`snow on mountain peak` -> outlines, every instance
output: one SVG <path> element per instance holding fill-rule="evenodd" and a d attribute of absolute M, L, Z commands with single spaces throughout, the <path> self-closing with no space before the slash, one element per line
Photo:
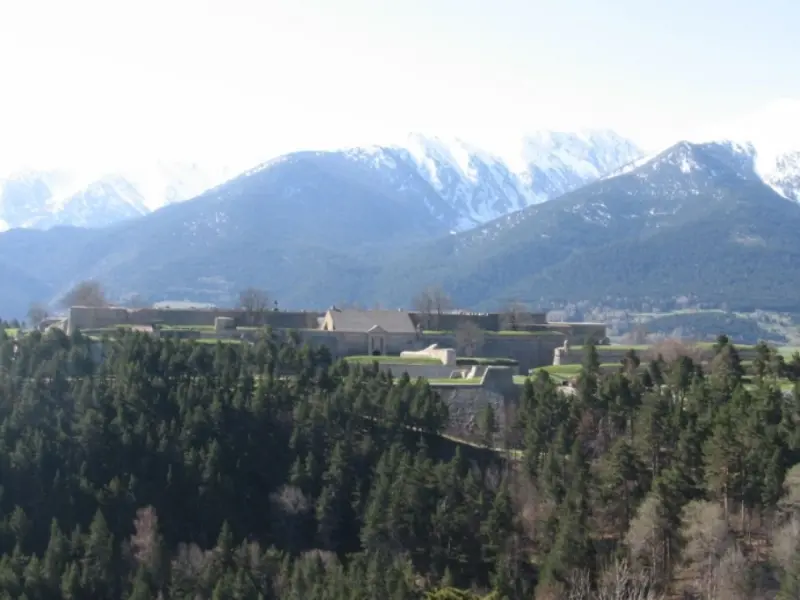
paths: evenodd
<path fill-rule="evenodd" d="M 741 154 L 751 156 L 754 173 L 780 194 L 789 199 L 800 201 L 800 166 L 796 158 L 800 151 L 800 99 L 779 99 L 761 108 L 735 120 L 698 133 L 692 140 L 697 143 L 708 143 L 729 144 L 732 150 Z"/>
<path fill-rule="evenodd" d="M 428 136 L 413 132 L 394 144 L 353 147 L 330 151 L 373 169 L 384 184 L 409 197 L 419 197 L 420 202 L 435 218 L 447 220 L 453 231 L 464 230 L 506 214 L 569 192 L 637 158 L 641 153 L 631 142 L 610 131 L 585 130 L 573 133 L 544 131 L 518 137 L 514 143 L 501 148 L 482 147 L 454 136 Z M 0 217 L 8 227 L 29 227 L 46 228 L 56 225 L 100 226 L 150 212 L 168 204 L 192 198 L 236 175 L 229 170 L 162 161 L 98 173 L 38 173 L 18 174 L 6 181 L 0 181 Z M 263 164 L 244 174 L 274 166 L 296 154 L 291 154 Z"/>
<path fill-rule="evenodd" d="M 46 171 L 24 170 L 11 174 L 0 180 L 0 216 L 7 228 L 20 227 L 48 228 L 55 225 L 102 226 L 121 220 L 145 214 L 168 204 L 192 198 L 227 179 L 230 174 L 226 169 L 208 169 L 195 164 L 187 164 L 158 162 L 150 165 L 131 167 L 114 172 L 69 171 L 61 170 Z"/>

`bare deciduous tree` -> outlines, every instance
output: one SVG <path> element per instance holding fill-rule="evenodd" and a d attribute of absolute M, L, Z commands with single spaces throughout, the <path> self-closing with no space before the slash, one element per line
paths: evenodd
<path fill-rule="evenodd" d="M 643 323 L 636 323 L 632 328 L 630 332 L 626 337 L 629 342 L 633 344 L 646 344 L 647 342 L 648 333 L 646 325 Z"/>
<path fill-rule="evenodd" d="M 49 316 L 47 310 L 42 304 L 36 303 L 32 303 L 29 308 L 27 314 L 28 322 L 31 327 L 35 328 Z"/>
<path fill-rule="evenodd" d="M 654 583 L 649 570 L 633 569 L 625 560 L 617 560 L 604 569 L 598 574 L 596 585 L 592 585 L 591 573 L 585 569 L 576 569 L 570 575 L 565 591 L 562 596 L 566 600 L 659 600 L 664 597 L 654 589 Z"/>
<path fill-rule="evenodd" d="M 171 579 L 179 586 L 183 589 L 195 589 L 199 587 L 198 584 L 203 576 L 208 570 L 213 560 L 213 551 L 205 551 L 195 544 L 184 544 L 182 543 L 178 545 L 177 553 L 171 564 Z"/>
<path fill-rule="evenodd" d="M 705 358 L 707 353 L 696 345 L 683 342 L 677 339 L 672 338 L 661 341 L 649 348 L 645 354 L 645 360 L 654 359 L 660 356 L 668 363 L 672 363 L 681 357 L 689 357 L 695 362 L 699 363 Z"/>
<path fill-rule="evenodd" d="M 784 477 L 783 487 L 784 493 L 780 499 L 778 505 L 782 514 L 785 518 L 800 515 L 800 463 L 790 468 L 786 473 Z"/>
<path fill-rule="evenodd" d="M 412 300 L 412 307 L 421 314 L 423 329 L 438 329 L 440 326 L 440 318 L 443 313 L 452 308 L 452 301 L 440 286 L 433 286 L 425 289 Z"/>
<path fill-rule="evenodd" d="M 306 512 L 310 506 L 309 501 L 300 489 L 294 486 L 284 485 L 279 491 L 271 495 L 272 502 L 284 513 L 290 515 L 294 515 Z"/>
<path fill-rule="evenodd" d="M 792 566 L 792 562 L 797 553 L 800 548 L 800 520 L 793 516 L 785 523 L 776 528 L 772 535 L 772 554 L 775 561 L 782 569 L 787 570 Z"/>
<path fill-rule="evenodd" d="M 531 324 L 532 319 L 530 310 L 525 304 L 517 301 L 511 301 L 503 310 L 501 318 L 501 329 L 515 331 L 519 330 L 525 326 Z"/>
<path fill-rule="evenodd" d="M 466 321 L 459 324 L 455 333 L 457 352 L 465 356 L 473 357 L 477 355 L 484 342 L 485 338 L 484 333 L 477 324 L 472 321 Z"/>
<path fill-rule="evenodd" d="M 683 510 L 681 521 L 681 534 L 686 544 L 683 557 L 689 566 L 697 570 L 700 575 L 698 582 L 702 587 L 704 595 L 709 599 L 717 596 L 718 572 L 721 561 L 733 544 L 733 539 L 726 520 L 723 507 L 717 503 L 706 501 L 691 501 Z"/>
<path fill-rule="evenodd" d="M 134 533 L 130 541 L 131 550 L 134 558 L 138 564 L 153 572 L 161 559 L 160 552 L 161 541 L 158 529 L 158 518 L 155 509 L 151 506 L 137 510 L 137 517 L 134 522 Z"/>
<path fill-rule="evenodd" d="M 664 596 L 655 591 L 652 574 L 649 570 L 635 569 L 624 560 L 618 560 L 613 563 L 598 576 L 597 591 L 595 596 L 596 600 L 659 600 Z"/>
<path fill-rule="evenodd" d="M 74 306 L 97 307 L 103 307 L 109 304 L 107 300 L 103 289 L 99 282 L 90 280 L 80 282 L 62 297 L 61 301 L 61 305 L 66 308 Z"/>
<path fill-rule="evenodd" d="M 663 546 L 665 542 L 661 519 L 662 505 L 661 499 L 654 493 L 650 493 L 639 507 L 626 535 L 625 542 L 628 547 L 632 557 L 637 564 L 659 574 L 663 573 L 665 569 L 663 557 Z"/>
<path fill-rule="evenodd" d="M 263 319 L 263 315 L 268 309 L 270 305 L 270 301 L 269 294 L 264 290 L 253 287 L 249 287 L 239 293 L 239 307 L 246 313 L 248 320 L 251 324 L 255 324 Z"/>
<path fill-rule="evenodd" d="M 761 597 L 751 580 L 752 564 L 737 546 L 731 546 L 721 558 L 713 574 L 713 583 L 709 588 L 713 591 L 708 596 L 707 600 L 756 600 Z"/>

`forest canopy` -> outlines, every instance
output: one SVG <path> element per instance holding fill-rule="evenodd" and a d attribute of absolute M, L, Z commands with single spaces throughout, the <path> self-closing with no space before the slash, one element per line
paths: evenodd
<path fill-rule="evenodd" d="M 656 598 L 684 592 L 703 598 L 795 597 L 800 586 L 800 447 L 800 391 L 782 392 L 780 383 L 792 369 L 771 349 L 762 346 L 754 365 L 743 365 L 733 344 L 720 337 L 707 365 L 681 354 L 644 363 L 631 351 L 615 372 L 602 375 L 596 351 L 590 346 L 573 394 L 564 394 L 546 372 L 526 381 L 500 450 L 447 438 L 448 407 L 426 381 L 388 375 L 373 367 L 331 361 L 330 353 L 266 334 L 255 344 L 202 344 L 131 333 L 103 342 L 54 330 L 13 339 L 0 336 L 0 597 L 35 599 L 305 599 Z"/>

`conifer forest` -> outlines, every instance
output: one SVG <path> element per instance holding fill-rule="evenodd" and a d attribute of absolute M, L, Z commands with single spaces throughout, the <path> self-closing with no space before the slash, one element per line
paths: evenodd
<path fill-rule="evenodd" d="M 376 367 L 332 361 L 329 352 L 264 333 L 256 344 L 212 344 L 166 339 L 134 332 L 101 341 L 53 330 L 13 339 L 0 333 L 0 598 L 32 600 L 258 600 L 495 600 L 800 599 L 800 386 L 788 393 L 776 383 L 788 372 L 782 357 L 764 344 L 747 376 L 734 344 L 720 335 L 710 361 L 701 362 L 685 351 L 644 361 L 631 351 L 614 372 L 602 373 L 596 350 L 589 347 L 573 394 L 565 394 L 545 372 L 526 380 L 499 433 L 490 410 L 478 420 L 486 435 L 470 442 L 446 434 L 449 409 L 429 382 L 381 373 Z"/>

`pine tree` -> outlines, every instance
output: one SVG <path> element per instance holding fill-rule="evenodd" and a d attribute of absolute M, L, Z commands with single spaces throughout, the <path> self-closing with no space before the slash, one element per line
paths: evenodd
<path fill-rule="evenodd" d="M 61 531 L 55 518 L 51 522 L 49 542 L 44 555 L 42 569 L 44 579 L 51 591 L 59 589 L 61 578 L 67 558 L 67 541 Z"/>
<path fill-rule="evenodd" d="M 113 537 L 110 532 L 102 512 L 98 510 L 91 524 L 85 546 L 81 572 L 81 587 L 98 598 L 111 596 L 114 585 L 112 568 L 113 552 Z"/>
<path fill-rule="evenodd" d="M 483 445 L 488 448 L 492 448 L 494 445 L 494 436 L 498 429 L 497 421 L 495 411 L 491 402 L 487 402 L 481 411 L 478 416 L 478 428 L 481 434 Z"/>

